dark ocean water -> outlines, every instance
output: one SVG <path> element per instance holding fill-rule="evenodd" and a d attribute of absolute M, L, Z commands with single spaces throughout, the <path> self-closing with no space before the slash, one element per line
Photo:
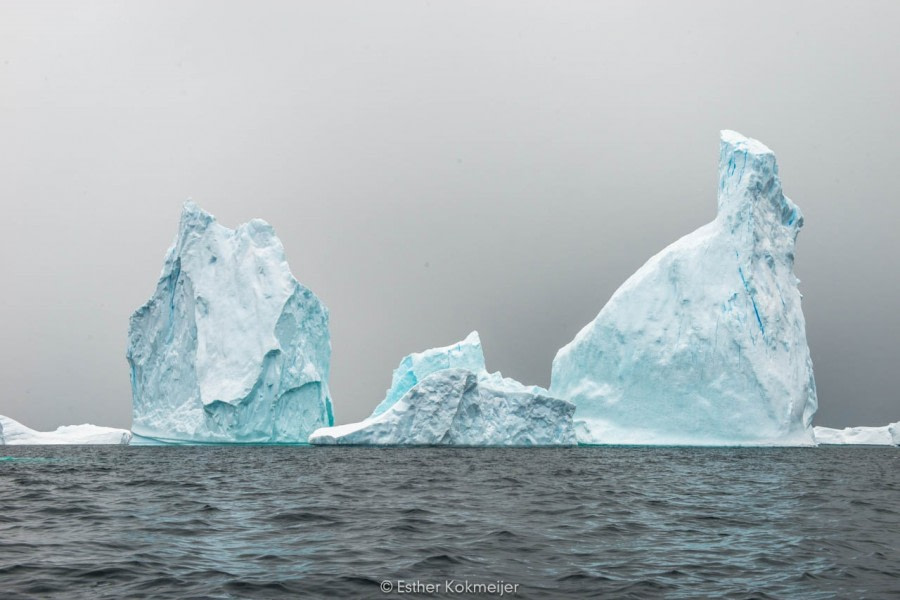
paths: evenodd
<path fill-rule="evenodd" d="M 452 586 L 502 581 L 519 587 L 503 598 L 900 598 L 900 452 L 897 448 L 737 449 L 642 448 L 515 449 L 240 447 L 51 447 L 0 447 L 0 596 L 4 598 L 234 598 L 345 597 L 380 598 L 475 597 Z M 441 594 L 397 593 L 399 582 L 438 585 Z M 394 588 L 389 594 L 380 590 L 384 580 Z"/>

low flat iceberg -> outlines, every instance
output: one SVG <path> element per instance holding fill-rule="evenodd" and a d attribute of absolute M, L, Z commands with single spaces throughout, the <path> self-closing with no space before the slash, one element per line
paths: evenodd
<path fill-rule="evenodd" d="M 818 426 L 814 427 L 815 440 L 818 444 L 829 445 L 900 445 L 900 421 L 889 425 L 876 427 L 868 426 L 848 427 L 841 429 L 836 429 Z"/>
<path fill-rule="evenodd" d="M 617 290 L 593 321 L 586 326 L 554 357 L 550 394 L 575 402 L 579 441 L 586 444 L 724 445 L 814 445 L 811 421 L 817 407 L 817 397 L 794 263 L 795 242 L 804 220 L 798 207 L 783 194 L 775 154 L 763 144 L 732 131 L 722 131 L 720 141 L 718 207 L 715 220 L 670 245 L 648 261 Z"/>
<path fill-rule="evenodd" d="M 126 445 L 130 443 L 132 436 L 131 432 L 127 430 L 86 424 L 67 426 L 62 426 L 51 432 L 40 432 L 27 427 L 11 418 L 0 415 L 0 444 L 13 445 L 72 445 L 91 444 Z"/>
<path fill-rule="evenodd" d="M 576 408 L 572 403 L 552 396 L 545 390 L 536 386 L 525 386 L 514 380 L 486 370 L 479 335 L 474 331 L 463 342 L 412 354 L 404 358 L 394 372 L 391 386 L 371 416 L 362 422 L 318 429 L 309 438 L 310 444 L 384 445 L 528 446 L 560 446 L 576 444 L 572 417 Z"/>
<path fill-rule="evenodd" d="M 327 309 L 313 293 L 294 278 L 287 263 L 282 244 L 269 224 L 257 218 L 233 230 L 218 224 L 214 217 L 189 201 L 184 206 L 176 239 L 168 252 L 154 295 L 130 317 L 128 352 L 133 402 L 133 432 L 142 439 L 179 443 L 305 443 L 311 431 L 334 422 L 328 384 L 331 352 Z"/>

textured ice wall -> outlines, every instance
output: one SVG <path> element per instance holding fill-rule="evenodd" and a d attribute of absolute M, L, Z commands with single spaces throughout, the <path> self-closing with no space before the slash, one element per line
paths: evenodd
<path fill-rule="evenodd" d="M 270 224 L 255 219 L 233 230 L 220 226 L 210 214 L 188 201 L 184 206 L 177 238 L 168 252 L 155 294 L 131 317 L 127 357 L 131 370 L 134 433 L 143 437 L 184 442 L 264 442 L 305 443 L 311 431 L 334 422 L 328 387 L 331 350 L 327 310 L 315 295 L 292 276 L 281 244 Z"/>
<path fill-rule="evenodd" d="M 0 415 L 0 444 L 17 445 L 28 445 L 95 444 L 126 445 L 130 442 L 132 435 L 130 431 L 121 429 L 84 424 L 80 425 L 62 426 L 51 432 L 42 432 L 31 429 L 8 417 Z"/>
<path fill-rule="evenodd" d="M 616 291 L 599 315 L 559 351 L 553 363 L 550 393 L 575 401 L 579 440 L 586 443 L 726 445 L 731 444 L 809 445 L 814 443 L 811 423 L 817 404 L 812 364 L 807 344 L 798 281 L 793 272 L 795 239 L 804 222 L 799 208 L 783 195 L 774 153 L 759 142 L 728 130 L 721 133 L 717 216 L 713 222 L 684 237 L 654 256 Z"/>
<path fill-rule="evenodd" d="M 535 386 L 525 386 L 498 373 L 487 373 L 478 334 L 474 332 L 460 343 L 406 356 L 395 371 L 392 386 L 385 399 L 367 420 L 357 423 L 320 429 L 311 435 L 310 444 L 394 445 L 532 446 L 537 445 L 571 445 L 576 443 L 572 417 L 575 409 L 573 403 L 550 396 L 547 391 Z"/>

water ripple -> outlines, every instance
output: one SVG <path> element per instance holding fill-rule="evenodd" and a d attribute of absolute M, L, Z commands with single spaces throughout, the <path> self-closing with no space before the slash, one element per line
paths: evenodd
<path fill-rule="evenodd" d="M 516 598 L 897 598 L 900 581 L 900 452 L 891 448 L 747 449 L 634 448 L 512 449 L 242 447 L 8 447 L 0 461 L 0 587 L 5 598 L 175 598 L 392 597 L 381 592 L 380 582 L 404 580 L 443 584 L 446 579 L 520 584 Z"/>

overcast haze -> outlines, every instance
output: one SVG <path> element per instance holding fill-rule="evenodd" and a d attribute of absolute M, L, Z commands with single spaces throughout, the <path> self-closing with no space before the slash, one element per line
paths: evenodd
<path fill-rule="evenodd" d="M 245 2 L 0 2 L 0 195 L 3 219 L 0 310 L 0 412 L 40 429 L 85 422 L 129 428 L 131 400 L 125 352 L 128 316 L 152 294 L 185 198 L 191 197 L 230 228 L 258 216 L 276 227 L 294 274 L 330 308 L 333 354 L 331 386 L 338 424 L 362 419 L 379 403 L 403 354 L 457 341 L 475 328 L 480 331 L 489 368 L 532 384 L 548 385 L 552 358 L 597 313 L 616 288 L 652 254 L 715 217 L 719 129 L 730 128 L 759 139 L 777 152 L 784 189 L 806 215 L 795 255 L 820 401 L 816 424 L 838 426 L 900 421 L 898 383 L 898 156 L 900 81 L 900 2 L 592 2 Z"/>

